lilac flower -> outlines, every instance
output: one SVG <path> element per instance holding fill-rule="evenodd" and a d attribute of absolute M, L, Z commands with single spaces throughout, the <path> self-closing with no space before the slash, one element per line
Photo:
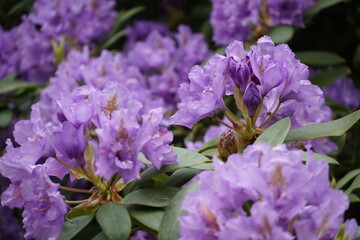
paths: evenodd
<path fill-rule="evenodd" d="M 190 128 L 201 119 L 215 115 L 216 110 L 224 110 L 225 107 L 223 99 L 226 90 L 227 66 L 227 60 L 222 56 L 216 55 L 211 57 L 204 67 L 198 66 L 194 66 L 191 70 L 189 74 L 190 83 L 182 83 L 178 92 L 181 101 L 178 106 L 179 110 L 171 117 L 172 121 L 171 123 L 185 126 Z"/>
<path fill-rule="evenodd" d="M 297 0 L 290 0 L 292 1 L 284 0 L 268 0 L 266 2 L 268 9 L 270 20 L 270 26 L 284 25 L 288 25 L 298 27 L 304 27 L 303 20 L 303 16 L 304 12 L 315 4 L 316 0 L 305 1 Z"/>
<path fill-rule="evenodd" d="M 251 28 L 248 26 L 255 26 L 258 24 L 259 12 L 261 3 L 260 0 L 251 1 L 249 0 L 243 0 L 239 1 L 235 0 L 212 0 L 212 8 L 211 17 L 210 21 L 214 31 L 213 38 L 216 44 L 220 45 L 224 44 L 228 44 L 234 40 L 247 40 L 251 38 Z"/>
<path fill-rule="evenodd" d="M 263 35 L 267 33 L 269 28 L 280 25 L 288 25 L 298 27 L 303 27 L 303 13 L 315 4 L 316 0 L 303 1 L 301 0 L 269 0 L 265 1 L 257 0 L 253 1 L 247 0 L 242 0 L 238 1 L 234 0 L 212 0 L 212 9 L 210 21 L 214 32 L 213 37 L 214 42 L 218 45 L 223 45 L 231 43 L 234 40 L 246 41 Z"/>
<path fill-rule="evenodd" d="M 187 74 L 192 66 L 201 62 L 208 56 L 208 48 L 204 40 L 203 35 L 192 33 L 189 27 L 182 25 L 178 27 L 178 31 L 173 38 L 169 33 L 165 36 L 157 31 L 157 28 L 150 33 L 144 41 L 140 41 L 134 44 L 131 49 L 126 49 L 127 56 L 130 65 L 137 66 L 145 77 L 151 91 L 153 98 L 162 100 L 162 106 L 168 111 L 173 111 L 179 100 L 176 93 L 179 87 L 183 83 L 188 82 Z"/>
<path fill-rule="evenodd" d="M 82 0 L 75 2 L 67 0 L 65 1 L 53 0 L 49 1 L 43 0 L 37 0 L 34 5 L 35 11 L 30 14 L 29 18 L 33 23 L 41 26 L 41 32 L 47 36 L 57 39 L 60 36 L 67 36 L 73 38 L 81 44 L 87 44 L 102 37 L 111 27 L 116 16 L 115 10 L 113 10 L 115 3 L 113 0 L 98 0 L 92 1 Z"/>
<path fill-rule="evenodd" d="M 0 30 L 0 58 L 1 62 L 0 71 L 0 79 L 11 73 L 18 73 L 20 78 L 30 81 L 39 83 L 47 81 L 49 76 L 53 73 L 54 69 L 52 62 L 54 55 L 52 51 L 49 39 L 37 31 L 34 25 L 29 22 L 27 18 L 23 18 L 23 23 L 7 32 Z"/>
<path fill-rule="evenodd" d="M 330 188 L 328 172 L 330 167 L 324 162 L 312 159 L 312 155 L 308 153 L 308 160 L 305 166 L 302 162 L 303 151 L 295 151 L 287 150 L 285 144 L 274 147 L 261 143 L 247 147 L 241 156 L 236 154 L 231 155 L 225 163 L 214 158 L 215 171 L 205 171 L 199 174 L 199 190 L 191 193 L 184 199 L 183 208 L 188 214 L 180 217 L 180 227 L 181 239 L 247 239 L 251 238 L 268 239 L 334 239 L 343 221 L 344 212 L 349 206 L 348 197 L 341 191 Z M 356 233 L 355 221 L 347 222 L 346 233 L 353 239 Z"/>
<path fill-rule="evenodd" d="M 131 49 L 137 42 L 146 40 L 150 33 L 154 31 L 158 32 L 159 34 L 163 36 L 167 36 L 169 33 L 169 31 L 166 26 L 160 23 L 151 21 L 143 20 L 137 20 L 139 21 L 135 21 L 133 25 L 129 27 L 127 27 L 127 40 L 126 44 L 125 49 Z"/>
<path fill-rule="evenodd" d="M 214 116 L 217 110 L 224 110 L 223 101 L 224 94 L 229 95 L 233 94 L 238 107 L 246 117 L 251 118 L 255 117 L 256 110 L 262 105 L 258 116 L 253 121 L 257 127 L 269 126 L 269 122 L 275 114 L 281 113 L 281 118 L 291 117 L 294 113 L 293 109 L 285 107 L 291 103 L 300 106 L 306 106 L 317 105 L 323 103 L 323 99 L 322 92 L 320 88 L 312 84 L 307 80 L 309 72 L 307 66 L 296 60 L 294 54 L 286 44 L 275 46 L 270 37 L 264 36 L 258 40 L 257 45 L 251 46 L 251 51 L 247 52 L 245 51 L 242 43 L 235 41 L 226 48 L 226 57 L 217 55 L 211 58 L 204 67 L 194 66 L 189 75 L 190 84 L 183 84 L 179 90 L 179 94 L 181 101 L 178 106 L 179 110 L 172 118 L 172 123 L 190 127 L 200 120 L 206 117 Z M 234 86 L 238 90 L 234 93 Z"/>
<path fill-rule="evenodd" d="M 350 108 L 350 109 L 355 110 L 360 106 L 360 90 L 356 88 L 351 78 L 347 77 L 344 77 L 339 79 L 335 82 L 328 86 L 323 88 L 324 94 L 325 97 L 330 99 L 341 104 Z"/>
<path fill-rule="evenodd" d="M 24 225 L 26 231 L 25 238 L 50 239 L 55 239 L 60 235 L 64 221 L 65 214 L 67 213 L 67 206 L 63 198 L 58 191 L 58 184 L 52 183 L 47 174 L 44 167 L 38 166 L 34 168 L 30 178 L 22 182 L 21 187 L 23 197 L 26 201 L 23 214 L 24 220 L 23 219 Z M 31 183 L 36 182 L 36 185 Z"/>

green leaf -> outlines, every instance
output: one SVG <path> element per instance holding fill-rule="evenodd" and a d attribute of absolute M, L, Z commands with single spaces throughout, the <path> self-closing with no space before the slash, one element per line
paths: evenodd
<path fill-rule="evenodd" d="M 188 168 L 203 170 L 213 170 L 214 168 L 213 164 L 211 163 L 213 162 L 207 162 L 209 163 L 204 163 L 191 166 Z"/>
<path fill-rule="evenodd" d="M 117 34 L 112 35 L 112 37 L 105 42 L 101 47 L 101 49 L 104 49 L 110 47 L 112 45 L 121 38 L 126 35 L 127 31 L 128 30 L 122 30 L 116 33 Z"/>
<path fill-rule="evenodd" d="M 81 216 L 76 218 L 75 218 L 70 221 L 66 221 L 63 226 L 61 234 L 59 237 L 59 240 L 67 240 L 71 239 L 78 233 L 87 225 L 91 222 L 92 218 L 91 216 Z"/>
<path fill-rule="evenodd" d="M 219 156 L 219 153 L 217 148 L 214 148 L 206 150 L 200 153 L 203 155 L 211 158 L 214 156 Z"/>
<path fill-rule="evenodd" d="M 332 69 L 325 70 L 320 73 L 313 76 L 310 79 L 312 83 L 317 85 L 321 87 L 327 86 L 334 82 L 340 78 L 345 76 L 351 73 L 351 70 L 346 66 L 342 66 L 344 65 L 335 67 Z"/>
<path fill-rule="evenodd" d="M 217 148 L 218 140 L 219 142 L 220 137 L 216 137 L 212 139 L 205 143 L 198 151 L 200 153 L 201 153 L 207 150 Z"/>
<path fill-rule="evenodd" d="M 168 180 L 169 176 L 163 173 L 163 174 L 158 175 L 152 178 L 154 180 L 158 182 L 164 182 L 167 178 Z"/>
<path fill-rule="evenodd" d="M 13 115 L 12 111 L 11 111 L 7 109 L 0 111 L 0 127 L 3 128 L 7 127 L 11 121 Z"/>
<path fill-rule="evenodd" d="M 352 127 L 360 118 L 360 110 L 352 113 L 342 118 L 332 121 L 324 123 L 310 125 L 290 130 L 284 142 L 289 142 L 307 140 L 330 136 L 340 136 Z"/>
<path fill-rule="evenodd" d="M 180 237 L 179 230 L 179 224 L 178 219 L 182 213 L 182 205 L 183 201 L 187 194 L 191 192 L 196 190 L 198 187 L 198 182 L 194 182 L 189 185 L 178 192 L 173 198 L 169 206 L 167 207 L 164 215 L 161 222 L 158 235 L 159 240 L 175 240 L 179 238 Z"/>
<path fill-rule="evenodd" d="M 4 78 L 0 80 L 0 82 L 9 82 L 14 81 L 16 77 L 16 73 L 12 73 L 7 75 L 4 77 Z"/>
<path fill-rule="evenodd" d="M 305 15 L 309 17 L 313 17 L 314 16 L 324 9 L 325 9 L 329 7 L 333 6 L 342 2 L 344 2 L 344 0 L 319 0 L 317 4 L 313 7 L 308 10 Z"/>
<path fill-rule="evenodd" d="M 80 216 L 84 216 L 89 215 L 87 216 L 92 216 L 98 208 L 98 207 L 99 206 L 88 209 L 81 208 L 77 209 L 72 209 L 74 210 L 69 211 L 66 217 L 66 218 L 71 220 L 72 219 L 76 218 Z M 78 206 L 81 207 L 81 205 Z"/>
<path fill-rule="evenodd" d="M 265 130 L 257 139 L 255 142 L 260 142 L 275 146 L 283 143 L 290 129 L 291 123 L 289 117 L 279 120 L 278 121 Z"/>
<path fill-rule="evenodd" d="M 294 33 L 294 28 L 289 26 L 278 26 L 270 30 L 269 35 L 271 37 L 275 44 L 287 43 L 293 37 Z"/>
<path fill-rule="evenodd" d="M 91 239 L 93 240 L 108 240 L 109 238 L 105 235 L 103 231 L 101 231 L 101 232 L 96 235 L 96 236 Z"/>
<path fill-rule="evenodd" d="M 112 240 L 122 239 L 126 239 L 129 237 L 131 230 L 131 222 L 129 214 L 126 208 L 122 205 L 118 203 L 114 202 L 108 202 L 100 207 L 96 214 L 96 218 L 103 231 L 108 238 Z"/>
<path fill-rule="evenodd" d="M 344 193 L 349 194 L 355 190 L 359 188 L 360 188 L 360 175 L 357 175 L 357 176 L 353 181 L 349 187 L 349 188 L 344 191 L 346 192 Z"/>
<path fill-rule="evenodd" d="M 356 169 L 349 172 L 341 179 L 337 182 L 336 187 L 336 188 L 340 189 L 341 188 L 354 178 L 358 175 L 360 174 L 360 168 L 358 169 Z"/>
<path fill-rule="evenodd" d="M 17 4 L 11 8 L 7 14 L 7 16 L 10 16 L 15 13 L 20 13 L 29 9 L 33 4 L 34 0 L 25 0 L 21 1 Z"/>
<path fill-rule="evenodd" d="M 126 195 L 133 191 L 149 180 L 158 175 L 169 172 L 175 171 L 178 169 L 194 166 L 203 163 L 207 162 L 209 159 L 203 155 L 189 150 L 177 147 L 173 147 L 173 151 L 177 153 L 179 164 L 170 164 L 163 166 L 159 171 L 153 167 L 148 168 L 143 171 L 140 175 L 141 179 L 132 181 L 127 184 L 123 191 L 125 195 Z"/>
<path fill-rule="evenodd" d="M 326 155 L 321 154 L 317 153 L 313 153 L 313 158 L 317 160 L 321 160 L 326 162 L 330 164 L 334 164 L 339 165 L 338 161 L 337 161 L 334 159 Z M 303 157 L 302 155 L 302 160 L 305 161 L 307 160 L 307 153 L 304 153 Z"/>
<path fill-rule="evenodd" d="M 199 173 L 199 170 L 187 168 L 183 168 L 177 170 L 165 181 L 161 184 L 162 186 L 173 187 L 180 187 L 182 186 L 189 181 Z"/>
<path fill-rule="evenodd" d="M 360 202 L 360 200 L 359 196 L 358 196 L 355 194 L 352 193 L 348 194 L 348 195 L 350 203 L 359 202 Z"/>
<path fill-rule="evenodd" d="M 134 204 L 155 207 L 163 207 L 168 206 L 169 203 L 172 198 L 179 190 L 179 188 L 167 187 L 158 187 L 154 188 L 148 188 L 140 189 L 130 193 L 130 194 L 126 195 L 122 202 L 122 203 L 127 204 Z"/>
<path fill-rule="evenodd" d="M 301 51 L 297 52 L 296 53 L 296 58 L 300 60 L 303 63 L 308 65 L 317 66 L 330 66 L 334 65 L 345 64 L 346 60 L 342 57 L 336 54 L 330 52 L 322 51 Z"/>
<path fill-rule="evenodd" d="M 146 9 L 142 6 L 138 6 L 125 11 L 120 12 L 117 19 L 116 19 L 114 28 L 115 30 L 115 31 L 129 19 L 140 12 Z"/>
<path fill-rule="evenodd" d="M 18 90 L 28 88 L 34 88 L 42 86 L 43 85 L 33 83 L 16 80 L 17 81 L 14 80 L 10 81 L 0 81 L 0 94 L 2 94 Z"/>
<path fill-rule="evenodd" d="M 140 223 L 149 228 L 156 231 L 159 231 L 160 224 L 165 211 L 164 210 L 160 208 L 156 208 L 142 207 L 141 208 L 137 207 L 129 210 L 131 216 L 135 219 Z"/>

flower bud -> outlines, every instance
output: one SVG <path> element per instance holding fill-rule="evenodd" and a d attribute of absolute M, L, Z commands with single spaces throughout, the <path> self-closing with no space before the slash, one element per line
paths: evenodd
<path fill-rule="evenodd" d="M 238 150 L 237 143 L 237 139 L 234 133 L 235 132 L 229 131 L 226 132 L 222 134 L 218 143 L 218 150 L 221 158 L 223 159 L 227 159 L 227 157 L 234 153 L 237 153 L 237 148 Z"/>
<path fill-rule="evenodd" d="M 249 62 L 247 58 L 242 60 L 238 62 L 233 58 L 231 58 L 229 62 L 229 75 L 235 84 L 235 85 L 239 86 L 241 92 L 243 93 L 245 90 L 251 76 L 251 71 L 249 66 Z"/>
<path fill-rule="evenodd" d="M 248 110 L 248 113 L 250 117 L 254 117 L 259 106 L 261 102 L 261 96 L 259 91 L 255 84 L 252 81 L 247 87 L 244 94 L 244 99 L 243 101 Z"/>

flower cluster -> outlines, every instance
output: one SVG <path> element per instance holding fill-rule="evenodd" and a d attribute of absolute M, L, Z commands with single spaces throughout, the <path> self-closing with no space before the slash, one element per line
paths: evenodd
<path fill-rule="evenodd" d="M 273 121 L 286 117 L 291 117 L 292 123 L 296 121 L 294 115 L 295 109 L 318 105 L 324 103 L 323 94 L 320 88 L 312 84 L 308 79 L 309 72 L 307 66 L 296 60 L 293 52 L 284 44 L 276 46 L 268 36 L 259 39 L 257 45 L 251 47 L 251 51 L 246 52 L 241 42 L 235 41 L 226 48 L 226 56 L 216 55 L 210 58 L 204 67 L 194 66 L 189 74 L 190 83 L 183 83 L 178 91 L 181 99 L 177 113 L 172 116 L 172 123 L 182 125 L 190 128 L 201 119 L 208 117 L 215 116 L 217 111 L 224 111 L 225 115 L 233 124 L 235 130 L 242 134 L 242 128 L 253 128 L 253 130 L 269 126 Z M 237 107 L 242 113 L 246 123 L 240 120 L 226 107 L 223 99 L 225 95 L 233 94 Z"/>
<path fill-rule="evenodd" d="M 163 116 L 163 111 L 162 107 L 152 108 L 144 105 L 141 101 L 145 96 L 141 88 L 141 73 L 137 79 L 138 71 L 124 67 L 122 55 L 113 55 L 105 50 L 99 58 L 89 59 L 88 52 L 85 47 L 83 52 L 70 52 L 71 61 L 63 63 L 58 69 L 56 77 L 52 78 L 49 87 L 42 93 L 41 101 L 33 106 L 30 120 L 21 120 L 15 126 L 14 135 L 16 143 L 21 146 L 16 148 L 8 141 L 7 153 L 0 159 L 0 173 L 11 180 L 11 185 L 2 196 L 2 205 L 12 207 L 25 208 L 23 215 L 26 232 L 26 237 L 43 239 L 48 238 L 55 238 L 59 235 L 67 209 L 64 199 L 57 190 L 59 186 L 50 181 L 49 176 L 55 176 L 61 179 L 66 175 L 70 174 L 71 179 L 85 179 L 93 183 L 97 190 L 91 190 L 92 196 L 83 204 L 90 204 L 94 201 L 100 204 L 110 200 L 120 202 L 118 182 L 126 183 L 131 180 L 140 178 L 140 169 L 146 166 L 138 158 L 140 151 L 158 169 L 165 164 L 177 162 L 177 157 L 169 145 L 172 141 L 173 135 L 164 127 L 160 126 Z"/>
<path fill-rule="evenodd" d="M 345 106 L 353 110 L 356 110 L 360 105 L 360 90 L 356 88 L 352 79 L 348 77 L 343 77 L 328 86 L 323 88 L 324 95 L 325 97 Z"/>
<path fill-rule="evenodd" d="M 75 43 L 88 44 L 100 38 L 112 27 L 116 14 L 114 10 L 115 0 L 94 0 L 90 1 L 86 0 L 75 1 L 67 0 L 37 0 L 34 5 L 34 12 L 29 15 L 29 19 L 35 24 L 40 26 L 42 34 L 57 39 L 64 36 L 72 39 Z"/>
<path fill-rule="evenodd" d="M 39 32 L 37 30 L 35 26 L 29 22 L 27 18 L 24 18 L 22 23 L 18 26 L 9 31 L 5 31 L 0 28 L 0 79 L 12 73 L 19 73 L 21 78 L 33 82 L 45 82 L 54 70 L 52 60 L 54 56 L 49 39 Z"/>
<path fill-rule="evenodd" d="M 165 28 L 160 25 L 147 22 L 141 22 L 132 27 L 130 32 L 128 44 L 131 48 L 126 50 L 128 60 L 131 65 L 137 66 L 146 78 L 147 83 L 150 87 L 153 96 L 164 101 L 163 106 L 169 111 L 174 110 L 176 105 L 179 100 L 177 95 L 177 91 L 181 83 L 187 82 L 187 73 L 193 65 L 198 64 L 206 58 L 209 53 L 207 45 L 204 41 L 202 34 L 193 34 L 189 27 L 182 25 L 178 27 L 178 32 L 173 36 L 167 32 Z M 145 40 L 132 43 L 133 39 L 142 39 L 145 38 Z M 147 26 L 147 31 L 144 30 L 144 26 Z"/>
<path fill-rule="evenodd" d="M 340 228 L 345 228 L 345 238 L 354 240 L 357 230 L 357 224 L 354 219 L 348 220 L 342 225 L 344 212 L 349 206 L 348 198 L 342 191 L 331 188 L 328 177 L 329 168 L 327 163 L 312 159 L 312 154 L 308 154 L 305 166 L 301 160 L 304 153 L 300 150 L 290 151 L 283 144 L 275 147 L 260 143 L 248 147 L 241 156 L 237 154 L 231 155 L 226 164 L 214 158 L 215 171 L 207 171 L 199 174 L 199 190 L 189 194 L 184 200 L 183 207 L 187 214 L 180 217 L 180 225 L 181 239 L 295 239 L 303 240 L 308 239 L 335 239 Z"/>
<path fill-rule="evenodd" d="M 214 31 L 213 39 L 218 45 L 228 44 L 235 39 L 240 40 L 248 40 L 253 37 L 257 37 L 267 33 L 269 27 L 273 27 L 279 25 L 289 25 L 297 27 L 303 27 L 303 13 L 308 9 L 315 4 L 315 0 L 306 1 L 298 0 L 245 0 L 212 0 L 212 5 L 213 7 L 210 20 Z"/>
<path fill-rule="evenodd" d="M 0 66 L 0 79 L 11 73 L 18 73 L 22 79 L 33 82 L 43 82 L 47 81 L 54 71 L 54 59 L 55 55 L 51 45 L 51 41 L 61 42 L 62 41 L 66 42 L 67 49 L 87 44 L 91 44 L 95 41 L 103 37 L 106 32 L 112 27 L 114 19 L 116 15 L 113 9 L 115 1 L 111 0 L 77 1 L 65 1 L 53 0 L 49 1 L 45 0 L 37 0 L 34 4 L 35 11 L 28 15 L 23 16 L 23 22 L 9 31 L 5 31 L 0 28 L 0 60 L 2 64 Z"/>

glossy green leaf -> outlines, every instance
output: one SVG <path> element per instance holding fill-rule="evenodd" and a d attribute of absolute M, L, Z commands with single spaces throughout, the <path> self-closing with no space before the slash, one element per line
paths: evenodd
<path fill-rule="evenodd" d="M 127 204 L 134 204 L 155 207 L 163 207 L 168 206 L 169 203 L 172 198 L 179 190 L 179 188 L 169 187 L 158 187 L 154 188 L 146 188 L 140 189 L 130 193 L 130 194 L 126 195 L 122 202 L 122 203 Z"/>
<path fill-rule="evenodd" d="M 220 138 L 221 137 L 216 137 L 212 139 L 205 143 L 198 151 L 200 153 L 201 153 L 207 150 L 217 148 L 217 144 Z"/>
<path fill-rule="evenodd" d="M 199 170 L 195 169 L 187 168 L 184 168 L 176 170 L 166 181 L 165 181 L 161 184 L 162 186 L 175 187 L 180 187 L 182 186 L 189 181 L 199 173 Z"/>
<path fill-rule="evenodd" d="M 33 5 L 34 1 L 35 0 L 22 0 L 11 8 L 7 14 L 7 16 L 10 16 L 16 13 L 20 13 L 26 11 L 28 11 L 31 6 Z"/>
<path fill-rule="evenodd" d="M 335 67 L 332 69 L 325 70 L 320 73 L 313 76 L 310 79 L 312 83 L 321 87 L 327 86 L 339 79 L 351 73 L 351 70 L 346 66 L 342 66 L 344 65 Z"/>
<path fill-rule="evenodd" d="M 360 175 L 357 175 L 353 181 L 352 182 L 348 189 L 345 190 L 345 193 L 348 194 L 349 194 L 355 190 L 360 188 Z"/>
<path fill-rule="evenodd" d="M 173 151 L 177 153 L 179 164 L 169 164 L 164 166 L 159 170 L 155 169 L 154 167 L 150 167 L 146 169 L 140 174 L 141 178 L 140 180 L 136 180 L 129 182 L 126 186 L 123 191 L 125 195 L 126 195 L 140 187 L 144 183 L 156 176 L 160 174 L 175 171 L 178 169 L 183 168 L 189 167 L 207 162 L 209 159 L 202 154 L 185 149 L 176 147 L 173 147 Z"/>
<path fill-rule="evenodd" d="M 287 43 L 293 37 L 294 33 L 294 28 L 289 26 L 278 26 L 270 30 L 269 35 L 272 39 L 275 44 Z"/>
<path fill-rule="evenodd" d="M 91 239 L 92 240 L 108 240 L 109 239 L 102 230 L 101 232 L 96 235 L 96 236 Z"/>
<path fill-rule="evenodd" d="M 97 221 L 101 227 L 106 236 L 111 240 L 126 239 L 129 237 L 131 230 L 131 222 L 129 214 L 127 208 L 122 205 L 118 203 L 114 202 L 108 202 L 100 207 L 97 212 L 96 217 Z"/>
<path fill-rule="evenodd" d="M 69 211 L 66 217 L 66 218 L 71 220 L 72 219 L 76 218 L 80 216 L 84 216 L 89 215 L 87 216 L 92 216 L 98 208 L 98 206 L 93 208 L 87 209 L 82 208 L 76 209 L 72 209 L 74 210 Z M 82 205 L 78 206 L 81 207 L 81 206 Z"/>
<path fill-rule="evenodd" d="M 340 136 L 350 129 L 360 118 L 360 110 L 352 113 L 342 118 L 332 121 L 324 123 L 310 125 L 290 130 L 284 142 L 289 142 L 307 140 L 315 139 L 317 138 L 331 136 Z"/>
<path fill-rule="evenodd" d="M 342 178 L 337 182 L 336 187 L 337 188 L 339 189 L 346 185 L 347 183 L 353 179 L 358 175 L 360 174 L 360 169 L 357 169 L 353 170 L 349 172 Z"/>
<path fill-rule="evenodd" d="M 160 174 L 152 178 L 154 180 L 158 182 L 163 182 L 169 178 L 169 176 L 163 173 L 164 174 Z"/>
<path fill-rule="evenodd" d="M 321 154 L 317 153 L 313 153 L 313 158 L 317 160 L 321 160 L 326 162 L 330 164 L 334 164 L 339 165 L 338 161 L 337 161 L 334 159 L 326 155 Z M 306 161 L 307 159 L 307 153 L 304 153 L 303 157 L 302 158 L 303 161 Z"/>
<path fill-rule="evenodd" d="M 307 65 L 318 66 L 331 66 L 335 65 L 344 64 L 346 63 L 346 60 L 342 57 L 336 54 L 330 52 L 322 51 L 301 51 L 297 52 L 296 53 L 296 58 L 300 60 L 303 63 Z"/>
<path fill-rule="evenodd" d="M 17 81 L 13 80 L 14 81 L 0 81 L 0 94 L 2 94 L 18 90 L 28 88 L 33 88 L 40 87 L 41 85 L 33 83 L 16 80 Z"/>
<path fill-rule="evenodd" d="M 321 11 L 329 7 L 333 6 L 342 2 L 344 2 L 344 0 L 319 0 L 316 5 L 308 10 L 305 15 L 310 17 L 314 16 L 320 12 Z"/>
<path fill-rule="evenodd" d="M 203 163 L 191 166 L 188 168 L 203 170 L 213 170 L 214 168 L 213 164 L 211 163 L 213 162 L 209 162 L 207 163 Z"/>
<path fill-rule="evenodd" d="M 112 37 L 105 42 L 101 47 L 103 49 L 110 47 L 112 45 L 117 41 L 126 35 L 127 31 L 126 30 L 122 30 L 118 32 L 113 35 L 112 36 Z"/>
<path fill-rule="evenodd" d="M 175 240 L 179 238 L 180 237 L 179 230 L 179 224 L 178 219 L 179 217 L 182 213 L 183 212 L 181 208 L 182 206 L 183 201 L 187 194 L 191 192 L 196 190 L 198 187 L 198 182 L 194 182 L 189 185 L 178 192 L 173 198 L 170 204 L 166 209 L 165 213 L 162 219 L 159 230 L 158 237 L 159 240 Z"/>
<path fill-rule="evenodd" d="M 58 239 L 61 240 L 67 240 L 71 239 L 84 228 L 91 222 L 92 218 L 91 216 L 82 216 L 75 218 L 70 221 L 66 221 L 63 226 L 61 234 Z"/>
<path fill-rule="evenodd" d="M 142 6 L 138 6 L 136 7 L 135 7 L 125 11 L 123 11 L 120 13 L 119 13 L 118 17 L 115 22 L 115 29 L 117 29 L 122 25 L 128 20 L 137 14 L 146 9 Z"/>
<path fill-rule="evenodd" d="M 134 219 L 148 228 L 153 229 L 151 230 L 159 231 L 160 224 L 165 211 L 163 209 L 159 208 L 141 207 L 142 208 L 139 207 L 132 209 L 129 210 L 130 214 Z"/>
<path fill-rule="evenodd" d="M 7 127 L 12 119 L 13 114 L 12 111 L 8 110 L 9 109 L 5 109 L 1 111 L 0 112 L 0 127 L 3 128 Z"/>
<path fill-rule="evenodd" d="M 219 153 L 217 148 L 213 148 L 211 149 L 206 150 L 202 152 L 201 153 L 201 154 L 210 158 L 212 158 L 214 156 L 219 156 Z"/>
<path fill-rule="evenodd" d="M 257 139 L 255 142 L 260 142 L 275 146 L 283 143 L 290 129 L 291 123 L 289 118 L 288 117 L 278 121 L 265 130 Z"/>
<path fill-rule="evenodd" d="M 358 196 L 355 194 L 352 193 L 348 194 L 348 195 L 350 203 L 351 203 L 358 202 L 356 203 L 360 202 L 360 200 L 359 196 Z"/>

